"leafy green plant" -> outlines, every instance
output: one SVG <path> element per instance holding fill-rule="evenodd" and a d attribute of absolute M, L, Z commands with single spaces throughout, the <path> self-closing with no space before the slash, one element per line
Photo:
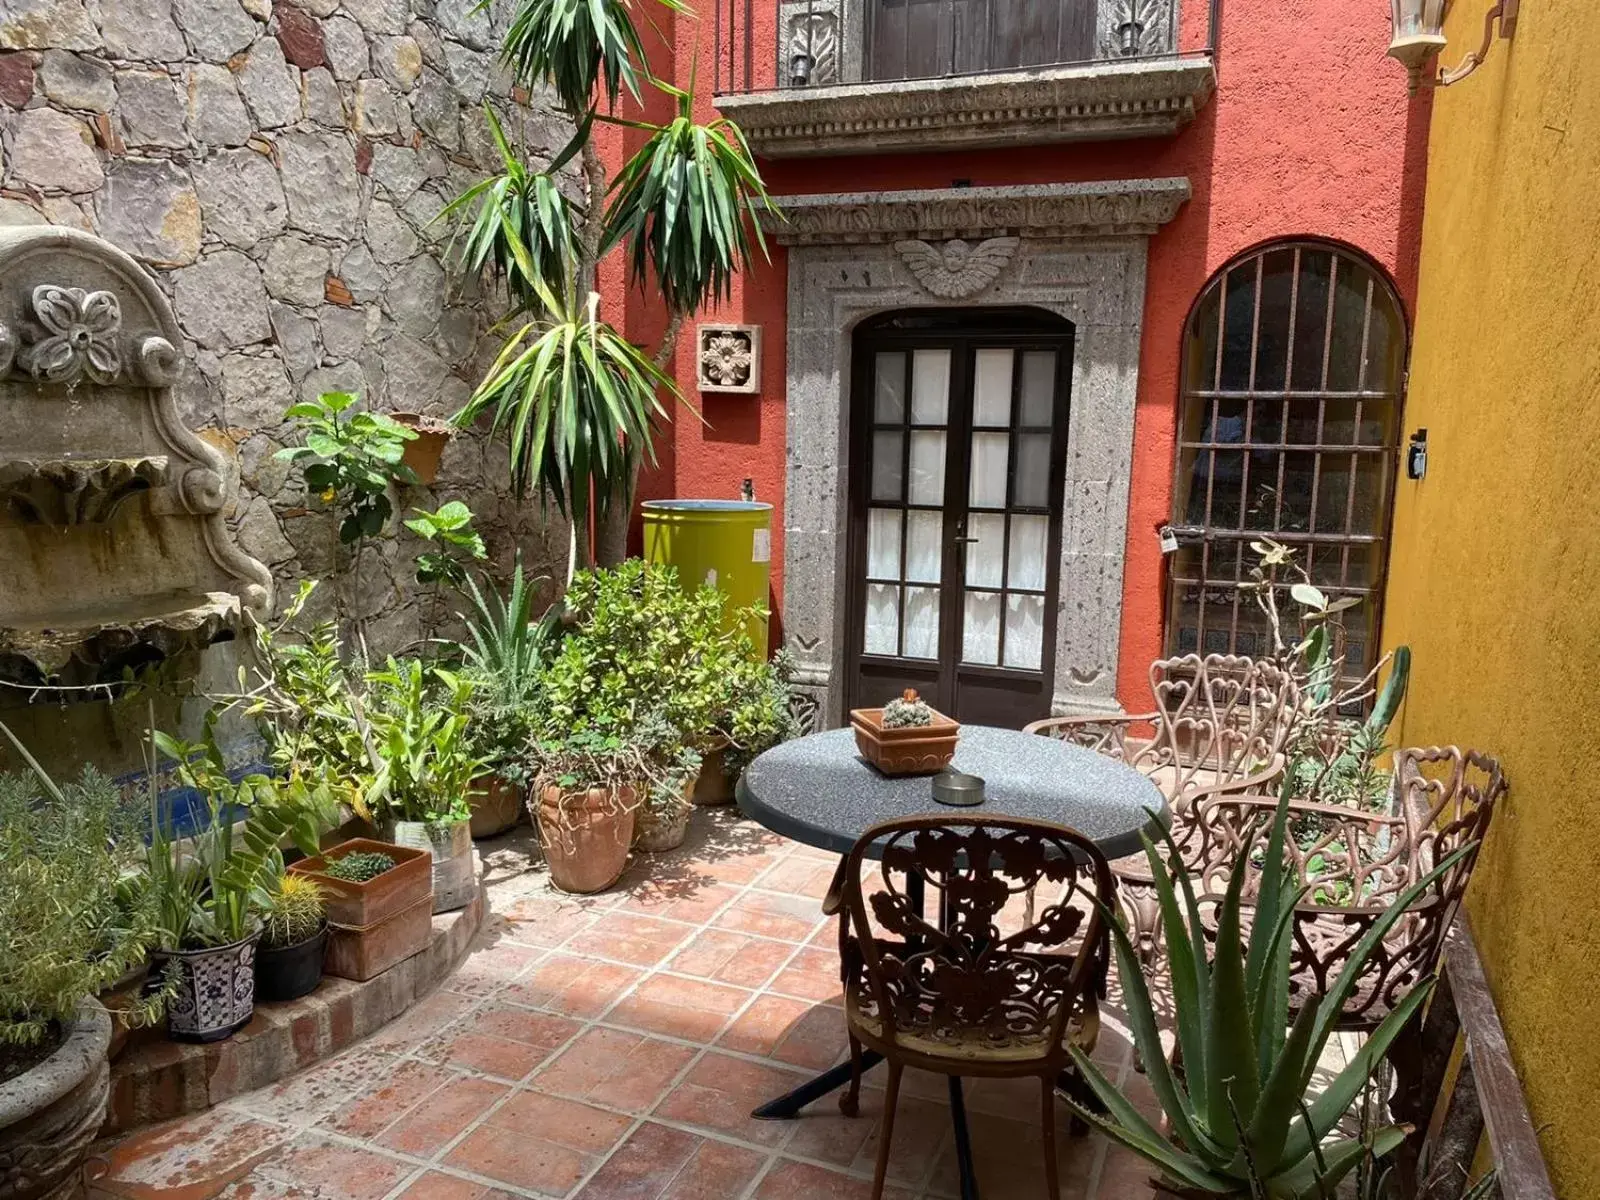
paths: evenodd
<path fill-rule="evenodd" d="M 562 609 L 554 605 L 537 621 L 533 613 L 539 580 L 529 580 L 518 555 L 508 587 L 502 591 L 492 580 L 467 578 L 465 589 L 471 607 L 460 614 L 468 635 L 462 645 L 463 673 L 472 683 L 470 743 L 489 768 L 513 782 L 526 782 L 526 752 L 531 732 L 531 722 L 538 707 L 547 657 L 559 634 Z"/>
<path fill-rule="evenodd" d="M 1290 1009 L 1291 925 L 1303 894 L 1284 853 L 1290 796 L 1286 790 L 1275 814 L 1259 869 L 1249 853 L 1238 856 L 1216 914 L 1213 950 L 1190 877 L 1168 866 L 1182 859 L 1168 834 L 1166 857 L 1145 837 L 1167 950 L 1181 1075 L 1169 1064 L 1138 951 L 1118 918 L 1107 911 L 1130 1026 L 1149 1081 L 1169 1125 L 1169 1141 L 1081 1050 L 1073 1049 L 1074 1065 L 1107 1111 L 1106 1116 L 1075 1105 L 1080 1116 L 1155 1165 L 1174 1188 L 1261 1200 L 1332 1200 L 1338 1182 L 1367 1157 L 1388 1155 L 1406 1136 L 1404 1127 L 1384 1126 L 1357 1138 L 1329 1139 L 1394 1041 L 1427 1001 L 1432 983 L 1417 987 L 1396 1005 L 1346 1067 L 1313 1098 L 1309 1089 L 1324 1047 L 1372 952 L 1406 911 L 1471 848 L 1462 848 L 1396 899 L 1352 948 L 1328 994 L 1303 997 L 1298 1013 Z M 1242 931 L 1243 894 L 1250 881 L 1259 886 L 1248 933 Z"/>
<path fill-rule="evenodd" d="M 280 844 L 288 838 L 304 853 L 316 854 L 321 833 L 337 822 L 338 811 L 331 791 L 323 781 L 311 785 L 299 778 L 279 779 L 252 773 L 234 782 L 209 725 L 202 743 L 188 743 L 156 731 L 151 736 L 157 752 L 172 761 L 177 779 L 198 792 L 205 806 L 206 824 L 190 838 L 179 841 L 160 799 L 156 770 L 149 772 L 150 838 L 145 869 L 162 910 L 163 950 L 232 944 L 255 929 L 284 870 Z"/>
<path fill-rule="evenodd" d="M 434 512 L 415 508 L 416 516 L 404 522 L 405 527 L 428 543 L 428 548 L 415 557 L 416 578 L 419 583 L 460 587 L 467 581 L 469 563 L 485 560 L 487 552 L 482 536 L 472 528 L 474 513 L 462 501 L 449 501 Z"/>
<path fill-rule="evenodd" d="M 473 682 L 459 674 L 412 659 L 399 660 L 390 657 L 383 670 L 370 672 L 362 719 L 367 728 L 374 776 L 360 807 L 363 816 L 383 821 L 415 821 L 443 825 L 469 819 L 468 794 L 471 782 L 483 771 L 484 760 L 473 752 L 468 736 Z"/>
<path fill-rule="evenodd" d="M 326 862 L 322 870 L 324 874 L 347 882 L 360 883 L 367 882 L 394 868 L 397 864 L 391 856 L 380 852 L 356 851 Z"/>
<path fill-rule="evenodd" d="M 135 873 L 143 854 L 140 824 L 110 780 L 87 767 L 76 782 L 58 786 L 2 723 L 1 730 L 33 773 L 0 776 L 0 1045 L 32 1046 L 41 1043 L 53 1028 L 72 1019 L 81 1000 L 104 989 L 142 961 L 160 938 L 159 914 L 153 895 L 137 886 Z M 159 996 L 121 1015 L 130 1025 L 150 1022 L 160 1011 Z"/>
<path fill-rule="evenodd" d="M 348 545 L 379 534 L 394 511 L 386 493 L 391 482 L 416 482 L 410 471 L 400 463 L 406 442 L 418 436 L 380 412 L 354 411 L 358 398 L 350 393 L 323 393 L 318 400 L 295 403 L 284 412 L 285 420 L 296 423 L 302 429 L 303 445 L 281 448 L 274 457 L 300 465 L 308 489 L 327 504 L 339 504 L 342 514 L 338 538 Z"/>
<path fill-rule="evenodd" d="M 640 464 L 651 459 L 656 420 L 665 414 L 658 393 L 682 399 L 665 370 L 685 316 L 730 293 L 732 276 L 765 244 L 748 218 L 757 211 L 776 212 L 741 132 L 724 118 L 696 124 L 691 94 L 651 77 L 630 0 L 518 0 L 502 46 L 502 59 L 521 86 L 548 89 L 575 127 L 574 137 L 542 173 L 528 170 L 491 112 L 490 125 L 502 160 L 503 172 L 463 193 L 444 213 L 457 222 L 461 264 L 504 283 L 518 315 L 528 314 L 456 420 L 465 425 L 488 413 L 511 445 L 512 481 L 519 497 L 533 484 L 574 521 L 573 561 L 619 562 L 625 553 L 626 526 Z M 659 287 L 669 309 L 669 324 L 653 356 L 596 318 L 598 299 L 592 292 L 601 256 L 624 245 L 636 285 Z M 597 119 L 642 130 L 647 136 L 610 185 L 592 134 Z M 644 79 L 674 99 L 678 114 L 662 126 L 610 116 L 624 92 L 637 100 Z M 561 192 L 557 175 L 573 157 L 581 157 L 586 198 L 573 204 Z M 596 556 L 575 531 L 585 528 L 591 491 L 600 505 L 601 532 Z M 677 0 L 660 0 L 664 10 L 686 12 Z"/>
<path fill-rule="evenodd" d="M 282 948 L 300 944 L 317 933 L 323 922 L 326 911 L 326 899 L 319 884 L 303 874 L 286 873 L 278 879 L 266 905 L 262 944 L 269 948 Z"/>
<path fill-rule="evenodd" d="M 725 679 L 723 710 L 718 716 L 716 727 L 728 744 L 724 754 L 724 768 L 731 778 L 736 778 L 751 760 L 773 746 L 800 736 L 804 732 L 794 710 L 794 690 L 791 686 L 795 665 L 787 650 L 781 650 L 769 660 L 762 659 L 746 639 L 742 644 L 744 652 L 735 657 Z"/>

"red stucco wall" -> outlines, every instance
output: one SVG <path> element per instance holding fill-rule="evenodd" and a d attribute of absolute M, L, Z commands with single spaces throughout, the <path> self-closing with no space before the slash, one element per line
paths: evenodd
<path fill-rule="evenodd" d="M 1164 579 L 1154 528 L 1169 512 L 1181 334 L 1190 306 L 1214 270 L 1262 241 L 1291 236 L 1332 237 L 1367 253 L 1393 275 L 1409 308 L 1414 295 L 1429 103 L 1427 95 L 1408 101 L 1403 71 L 1383 54 L 1390 34 L 1388 8 L 1379 0 L 1227 0 L 1218 34 L 1218 91 L 1193 124 L 1175 138 L 999 151 L 764 162 L 762 170 L 774 194 L 946 186 L 963 179 L 974 185 L 1185 175 L 1194 197 L 1151 242 L 1131 491 L 1119 675 L 1120 698 L 1130 709 L 1147 703 L 1146 666 L 1162 649 Z M 642 488 L 646 496 L 735 497 L 744 478 L 753 478 L 758 497 L 778 505 L 773 551 L 774 603 L 781 607 L 781 518 L 785 473 L 785 381 L 786 265 L 783 250 L 774 246 L 770 264 L 741 278 L 731 304 L 706 316 L 763 326 L 762 392 L 756 397 L 705 397 L 702 422 L 682 413 L 669 434 L 662 462 Z M 683 83 L 698 40 L 705 58 L 710 10 L 699 23 L 682 19 L 671 29 Z M 1185 0 L 1183 46 L 1203 45 L 1209 0 Z M 686 395 L 695 397 L 690 328 L 678 344 L 677 375 Z M 636 296 L 628 316 L 649 312 L 649 301 Z M 702 63 L 701 92 L 709 92 L 709 67 Z M 709 115 L 710 96 L 701 95 L 699 107 Z"/>

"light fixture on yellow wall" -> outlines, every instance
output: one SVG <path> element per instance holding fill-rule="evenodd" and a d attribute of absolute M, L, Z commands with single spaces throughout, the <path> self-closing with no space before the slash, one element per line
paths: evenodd
<path fill-rule="evenodd" d="M 1421 82 L 1424 65 L 1447 45 L 1443 25 L 1450 0 L 1391 0 L 1393 35 L 1388 54 L 1407 67 L 1411 91 L 1414 95 Z M 1497 22 L 1500 38 L 1509 39 L 1514 35 L 1520 0 L 1499 0 L 1486 14 L 1483 44 L 1476 53 L 1470 53 L 1454 69 L 1442 69 L 1429 81 L 1436 86 L 1448 86 L 1463 79 L 1479 66 L 1488 54 L 1493 42 Z"/>

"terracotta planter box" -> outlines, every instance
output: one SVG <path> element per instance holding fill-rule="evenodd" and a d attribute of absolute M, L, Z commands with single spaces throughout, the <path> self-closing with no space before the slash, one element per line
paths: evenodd
<path fill-rule="evenodd" d="M 883 708 L 852 709 L 851 720 L 859 752 L 883 774 L 889 776 L 902 776 L 938 773 L 952 762 L 959 735 L 959 723 L 936 712 L 932 725 L 894 728 L 887 728 L 882 724 Z"/>
<path fill-rule="evenodd" d="M 401 464 L 411 469 L 421 484 L 430 485 L 435 482 L 442 456 L 454 431 L 448 422 L 438 418 L 410 412 L 392 412 L 390 418 L 417 434 L 416 439 L 405 442 Z"/>
<path fill-rule="evenodd" d="M 425 948 L 431 935 L 433 909 L 432 860 L 431 852 L 358 837 L 345 842 L 319 855 L 293 864 L 289 870 L 315 878 L 328 895 L 329 936 L 324 965 L 326 974 L 359 981 L 367 980 Z M 396 867 L 363 883 L 340 880 L 322 872 L 327 862 L 357 851 L 385 853 L 396 861 Z"/>

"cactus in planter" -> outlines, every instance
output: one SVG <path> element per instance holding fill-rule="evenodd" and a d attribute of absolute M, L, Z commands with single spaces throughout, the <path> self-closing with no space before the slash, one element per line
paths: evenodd
<path fill-rule="evenodd" d="M 911 728 L 931 726 L 935 716 L 933 708 L 919 698 L 915 690 L 907 689 L 902 696 L 889 701 L 883 709 L 882 724 L 884 728 Z"/>
<path fill-rule="evenodd" d="M 296 945 L 315 935 L 322 924 L 326 909 L 326 902 L 320 886 L 311 878 L 297 874 L 287 874 L 279 880 L 265 911 L 263 946 L 267 948 L 280 948 Z"/>
<path fill-rule="evenodd" d="M 1169 1064 L 1138 952 L 1120 921 L 1108 913 L 1130 1027 L 1171 1136 L 1164 1135 L 1083 1053 L 1073 1049 L 1074 1063 L 1104 1113 L 1070 1100 L 1077 1115 L 1158 1167 L 1166 1189 L 1180 1194 L 1282 1200 L 1332 1197 L 1340 1180 L 1369 1157 L 1381 1158 L 1400 1146 L 1408 1129 L 1390 1124 L 1358 1138 L 1328 1140 L 1392 1044 L 1417 1015 L 1432 990 L 1432 980 L 1412 990 L 1372 1033 L 1354 1059 L 1314 1097 L 1308 1092 L 1323 1049 L 1372 952 L 1412 904 L 1474 847 L 1461 847 L 1400 896 L 1351 949 L 1345 966 L 1326 994 L 1305 997 L 1298 1012 L 1291 1012 L 1289 981 L 1293 921 L 1305 891 L 1288 865 L 1285 850 L 1290 791 L 1286 788 L 1273 821 L 1264 857 L 1240 853 L 1216 915 L 1214 947 L 1208 938 L 1191 880 L 1169 833 L 1165 859 L 1146 836 L 1145 848 L 1158 896 L 1171 971 L 1172 1001 L 1182 1073 Z M 1248 933 L 1241 931 L 1242 894 L 1249 877 L 1259 874 L 1258 900 Z"/>
<path fill-rule="evenodd" d="M 347 882 L 364 883 L 392 869 L 397 863 L 391 856 L 382 853 L 361 851 L 347 854 L 326 864 L 323 869 L 324 874 Z"/>

